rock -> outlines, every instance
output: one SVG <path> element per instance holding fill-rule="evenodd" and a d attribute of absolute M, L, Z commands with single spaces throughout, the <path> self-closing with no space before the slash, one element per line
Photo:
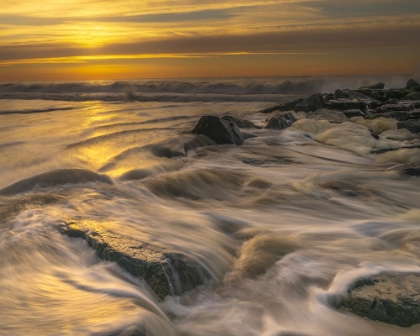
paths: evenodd
<path fill-rule="evenodd" d="M 325 103 L 325 108 L 332 110 L 352 110 L 356 109 L 365 111 L 366 109 L 367 104 L 361 101 L 354 99 L 341 99 L 339 100 L 335 100 L 329 101 Z"/>
<path fill-rule="evenodd" d="M 370 131 L 371 136 L 376 139 L 379 140 L 380 138 L 378 134 L 376 132 Z"/>
<path fill-rule="evenodd" d="M 230 121 L 223 120 L 216 116 L 204 116 L 200 118 L 198 123 L 192 132 L 196 134 L 202 134 L 207 136 L 213 140 L 218 144 L 229 144 L 242 145 L 244 141 L 243 135 L 236 124 Z"/>
<path fill-rule="evenodd" d="M 357 117 L 364 117 L 366 114 L 359 109 L 352 109 L 348 110 L 344 110 L 342 111 L 348 118 Z"/>
<path fill-rule="evenodd" d="M 121 267 L 134 276 L 144 280 L 161 300 L 168 295 L 179 295 L 186 291 L 190 290 L 210 279 L 210 275 L 198 262 L 183 254 L 171 251 L 164 251 L 159 247 L 122 237 L 118 236 L 114 233 L 103 231 L 96 231 L 98 226 L 90 227 L 71 223 L 66 226 L 61 228 L 62 233 L 72 237 L 85 239 L 90 246 L 95 249 L 99 257 L 104 260 L 118 263 Z"/>
<path fill-rule="evenodd" d="M 383 92 L 383 96 L 387 99 L 400 99 L 404 98 L 407 94 L 407 91 L 403 89 L 401 90 L 384 90 Z"/>
<path fill-rule="evenodd" d="M 398 128 L 399 129 L 404 128 L 408 130 L 413 133 L 420 133 L 420 120 L 415 120 L 409 119 L 411 120 L 402 121 L 398 122 L 397 126 Z"/>
<path fill-rule="evenodd" d="M 326 120 L 332 123 L 341 123 L 349 120 L 347 116 L 342 112 L 340 111 L 336 111 L 325 109 L 320 109 L 313 112 L 309 112 L 306 117 L 310 119 L 321 120 Z"/>
<path fill-rule="evenodd" d="M 384 101 L 387 99 L 383 90 L 379 90 L 363 89 L 358 89 L 357 92 L 377 101 L 383 102 Z"/>
<path fill-rule="evenodd" d="M 225 116 L 221 118 L 221 119 L 226 121 L 235 123 L 239 128 L 262 128 L 257 126 L 254 123 L 248 120 L 247 120 L 232 116 Z"/>
<path fill-rule="evenodd" d="M 330 93 L 326 94 L 323 95 L 323 100 L 326 101 L 335 99 L 335 98 L 334 94 Z"/>
<path fill-rule="evenodd" d="M 383 82 L 379 82 L 379 83 L 368 85 L 367 85 L 360 87 L 360 89 L 364 89 L 379 90 L 383 90 L 385 87 L 385 83 Z"/>
<path fill-rule="evenodd" d="M 410 79 L 407 83 L 407 84 L 405 88 L 406 90 L 410 90 L 416 87 L 420 87 L 420 84 L 416 81 L 414 79 Z"/>
<path fill-rule="evenodd" d="M 285 113 L 283 114 L 278 114 L 268 119 L 267 123 L 265 127 L 265 128 L 270 129 L 274 129 L 279 130 L 284 129 L 290 127 L 295 121 L 296 123 L 296 119 L 292 113 Z"/>
<path fill-rule="evenodd" d="M 410 176 L 414 176 L 419 177 L 420 175 L 420 164 L 408 164 L 410 165 L 405 165 L 403 169 L 401 169 L 401 173 L 404 175 Z"/>
<path fill-rule="evenodd" d="M 348 293 L 348 297 L 336 305 L 359 316 L 403 327 L 409 327 L 420 322 L 420 274 L 390 273 L 387 273 L 369 277 L 357 281 Z"/>
<path fill-rule="evenodd" d="M 306 112 L 310 112 L 324 107 L 323 101 L 322 100 L 322 96 L 319 94 L 313 94 L 313 95 L 308 98 L 307 98 L 302 101 L 297 103 L 294 109 L 295 112 L 301 112 L 299 111 Z"/>
<path fill-rule="evenodd" d="M 248 139 L 257 137 L 258 136 L 248 133 L 243 133 L 243 135 L 244 139 Z"/>
<path fill-rule="evenodd" d="M 411 92 L 405 96 L 404 99 L 411 100 L 420 100 L 420 93 L 418 92 Z"/>
<path fill-rule="evenodd" d="M 381 113 L 397 111 L 411 111 L 415 109 L 414 105 L 409 103 L 404 103 L 400 104 L 400 103 L 395 104 L 390 103 L 392 104 L 386 104 L 379 107 L 378 107 L 371 112 L 376 113 Z"/>
<path fill-rule="evenodd" d="M 57 169 L 34 176 L 17 182 L 1 190 L 0 191 L 0 195 L 12 195 L 25 192 L 38 187 L 47 187 L 57 185 L 72 184 L 76 184 L 94 182 L 113 184 L 112 180 L 106 175 L 98 174 L 89 170 L 79 169 Z"/>
<path fill-rule="evenodd" d="M 350 98 L 349 94 L 347 94 L 349 93 L 342 90 L 337 89 L 336 91 L 335 89 L 334 95 L 334 99 L 336 100 L 344 98 Z"/>
<path fill-rule="evenodd" d="M 413 119 L 419 119 L 420 117 L 420 111 L 393 111 L 395 112 L 390 111 L 392 112 L 379 113 L 366 116 L 365 119 L 373 120 L 381 117 L 386 118 L 394 119 L 398 121 L 405 121 Z"/>
<path fill-rule="evenodd" d="M 293 111 L 295 108 L 296 104 L 302 101 L 304 99 L 298 99 L 296 100 L 291 102 L 287 102 L 276 106 L 272 107 L 259 111 L 259 112 L 264 113 L 271 113 L 277 111 L 284 112 L 289 111 Z"/>

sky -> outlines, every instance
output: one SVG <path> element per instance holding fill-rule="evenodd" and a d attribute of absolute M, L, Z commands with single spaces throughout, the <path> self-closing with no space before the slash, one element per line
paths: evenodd
<path fill-rule="evenodd" d="M 276 76 L 415 74 L 420 73 L 420 0 L 282 0 L 278 1 L 164 0 L 1 0 L 0 13 L 0 81 L 95 80 L 140 78 Z"/>

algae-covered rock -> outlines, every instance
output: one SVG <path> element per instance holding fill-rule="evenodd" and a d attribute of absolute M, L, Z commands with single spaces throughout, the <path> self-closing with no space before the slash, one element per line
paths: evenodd
<path fill-rule="evenodd" d="M 348 292 L 348 296 L 341 302 L 337 306 L 349 311 L 359 316 L 403 327 L 409 327 L 420 322 L 420 274 L 391 273 L 387 273 L 369 277 L 356 281 L 352 288 Z"/>
<path fill-rule="evenodd" d="M 99 257 L 104 260 L 118 263 L 121 267 L 134 276 L 144 280 L 159 298 L 163 299 L 166 295 L 179 295 L 186 291 L 190 290 L 210 279 L 210 275 L 204 267 L 193 259 L 181 253 L 168 250 L 166 251 L 159 247 L 141 241 L 133 240 L 105 230 L 100 230 L 89 225 L 72 223 L 62 228 L 62 232 L 72 237 L 85 239 L 90 246 L 95 249 Z"/>

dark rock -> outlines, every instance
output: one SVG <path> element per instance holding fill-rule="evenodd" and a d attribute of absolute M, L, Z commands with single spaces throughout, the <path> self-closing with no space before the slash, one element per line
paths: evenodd
<path fill-rule="evenodd" d="M 98 182 L 110 184 L 113 184 L 112 180 L 106 175 L 98 174 L 89 170 L 79 169 L 57 169 L 28 178 L 15 183 L 1 190 L 0 191 L 0 195 L 12 195 L 28 191 L 36 187 L 40 187 L 42 188 L 57 185 L 86 183 L 91 182 Z"/>
<path fill-rule="evenodd" d="M 412 89 L 416 87 L 420 87 L 420 84 L 416 81 L 414 79 L 410 79 L 407 83 L 406 87 L 404 88 L 407 90 L 408 90 Z"/>
<path fill-rule="evenodd" d="M 339 100 L 334 100 L 326 102 L 325 103 L 325 108 L 332 110 L 355 110 L 353 109 L 365 110 L 367 105 L 367 104 L 361 101 L 353 99 L 354 100 L 346 99 L 341 99 Z"/>
<path fill-rule="evenodd" d="M 419 119 L 420 117 L 420 111 L 395 111 L 393 112 L 379 113 L 366 116 L 365 119 L 369 119 L 371 120 L 376 119 L 381 117 L 394 119 L 398 121 L 405 121 L 415 119 Z"/>
<path fill-rule="evenodd" d="M 336 305 L 359 316 L 403 327 L 409 327 L 420 322 L 420 274 L 387 273 L 379 275 L 365 278 L 355 282 L 355 283 L 348 293 L 348 297 Z"/>
<path fill-rule="evenodd" d="M 381 113 L 395 111 L 411 111 L 415 109 L 413 104 L 408 103 L 405 103 L 401 104 L 386 104 L 374 109 L 373 113 Z"/>
<path fill-rule="evenodd" d="M 372 99 L 382 102 L 386 101 L 387 97 L 386 99 L 385 94 L 383 90 L 379 90 L 363 89 L 358 89 L 357 92 Z"/>
<path fill-rule="evenodd" d="M 336 111 L 325 109 L 320 109 L 318 110 L 313 112 L 309 112 L 306 117 L 310 119 L 321 120 L 326 120 L 332 123 L 341 123 L 349 120 L 347 116 L 342 112 L 340 111 Z"/>
<path fill-rule="evenodd" d="M 364 89 L 379 90 L 383 90 L 385 87 L 385 83 L 383 82 L 379 82 L 379 83 L 368 85 L 367 85 L 360 87 L 360 89 Z"/>
<path fill-rule="evenodd" d="M 418 92 L 411 92 L 404 97 L 404 98 L 408 100 L 420 100 L 420 93 Z"/>
<path fill-rule="evenodd" d="M 232 116 L 225 116 L 221 118 L 223 119 L 222 120 L 235 123 L 239 128 L 262 128 L 257 126 L 254 123 L 248 120 L 247 120 Z"/>
<path fill-rule="evenodd" d="M 296 120 L 296 119 L 292 113 L 285 113 L 283 114 L 278 114 L 268 119 L 267 123 L 265 127 L 265 128 L 272 129 L 280 130 L 283 129 L 290 127 Z"/>
<path fill-rule="evenodd" d="M 335 97 L 334 94 L 330 93 L 328 94 L 324 94 L 323 96 L 323 100 L 326 101 L 332 100 L 336 98 Z"/>
<path fill-rule="evenodd" d="M 371 154 L 383 154 L 388 152 L 395 151 L 403 149 L 415 149 L 420 148 L 420 146 L 415 146 L 415 145 L 413 146 L 405 146 L 394 148 L 387 148 L 375 150 L 371 151 Z"/>
<path fill-rule="evenodd" d="M 245 142 L 243 136 L 238 127 L 234 122 L 228 121 L 223 120 L 216 116 L 204 116 L 200 118 L 198 123 L 192 132 L 196 134 L 202 134 L 208 136 L 218 144 L 230 144 L 241 145 Z"/>
<path fill-rule="evenodd" d="M 258 136 L 248 133 L 243 133 L 243 135 L 244 139 L 248 139 L 257 137 Z"/>
<path fill-rule="evenodd" d="M 412 164 L 408 165 L 405 165 L 403 169 L 401 169 L 401 173 L 404 175 L 410 176 L 414 176 L 419 177 L 420 175 L 420 165 L 418 164 Z"/>
<path fill-rule="evenodd" d="M 306 112 L 310 112 L 324 107 L 323 101 L 322 100 L 322 96 L 319 94 L 313 94 L 313 95 L 308 98 L 307 98 L 302 101 L 297 103 L 294 109 L 295 112 L 301 112 L 299 111 Z"/>
<path fill-rule="evenodd" d="M 342 111 L 348 118 L 357 117 L 364 117 L 366 114 L 359 109 L 352 109 L 348 110 L 344 110 Z"/>
<path fill-rule="evenodd" d="M 342 90 L 337 89 L 336 91 L 335 89 L 334 95 L 334 99 L 336 100 L 344 98 L 350 98 L 349 93 Z"/>
<path fill-rule="evenodd" d="M 379 135 L 375 132 L 371 131 L 370 133 L 373 138 L 378 139 L 379 139 Z"/>
<path fill-rule="evenodd" d="M 135 241 L 101 230 L 101 233 L 95 231 L 96 227 L 85 227 L 72 223 L 61 229 L 62 233 L 72 237 L 85 239 L 90 246 L 95 249 L 99 257 L 105 260 L 118 263 L 123 268 L 132 275 L 142 279 L 146 282 L 158 297 L 162 299 L 168 295 L 179 295 L 186 291 L 190 290 L 210 279 L 210 274 L 196 261 L 180 253 L 169 251 L 164 251 L 160 248 L 143 242 Z"/>
<path fill-rule="evenodd" d="M 407 94 L 407 91 L 402 89 L 403 90 L 385 90 L 384 89 L 383 94 L 386 99 L 400 99 L 404 98 Z"/>
<path fill-rule="evenodd" d="M 411 119 L 411 120 L 397 122 L 399 123 L 397 125 L 398 129 L 404 128 L 408 130 L 413 133 L 420 133 L 420 120 L 414 120 Z"/>
<path fill-rule="evenodd" d="M 271 113 L 277 111 L 284 112 L 289 111 L 293 111 L 295 108 L 296 104 L 302 101 L 304 99 L 298 99 L 296 100 L 291 102 L 287 102 L 276 106 L 265 109 L 260 111 L 262 113 Z"/>

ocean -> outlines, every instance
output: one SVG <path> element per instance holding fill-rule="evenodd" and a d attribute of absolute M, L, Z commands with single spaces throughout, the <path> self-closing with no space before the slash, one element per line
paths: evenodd
<path fill-rule="evenodd" d="M 374 79 L 384 79 L 389 87 L 403 87 L 408 79 L 403 76 L 381 77 L 183 79 L 166 80 L 0 83 L 0 335 L 170 335 L 313 336 L 420 335 L 420 325 L 405 328 L 364 319 L 334 307 L 334 302 L 345 295 L 350 284 L 357 278 L 386 271 L 420 272 L 420 179 L 401 175 L 398 170 L 406 164 L 420 163 L 419 147 L 420 139 L 406 130 L 398 130 L 393 123 L 369 121 L 347 122 L 336 124 L 313 120 L 300 120 L 298 125 L 280 131 L 261 128 L 242 130 L 255 136 L 246 140 L 243 146 L 203 144 L 186 150 L 194 137 L 191 131 L 203 115 L 234 115 L 264 127 L 266 116 L 259 110 L 318 92 L 332 92 L 339 88 L 354 89 Z M 167 251 L 193 260 L 203 271 L 202 284 L 190 290 L 160 298 L 145 281 L 130 274 L 127 266 L 101 258 L 85 240 L 63 234 L 63 228 L 71 222 L 111 241 L 122 251 L 146 248 L 150 251 Z M 379 139 L 372 138 L 369 129 L 379 133 Z"/>

